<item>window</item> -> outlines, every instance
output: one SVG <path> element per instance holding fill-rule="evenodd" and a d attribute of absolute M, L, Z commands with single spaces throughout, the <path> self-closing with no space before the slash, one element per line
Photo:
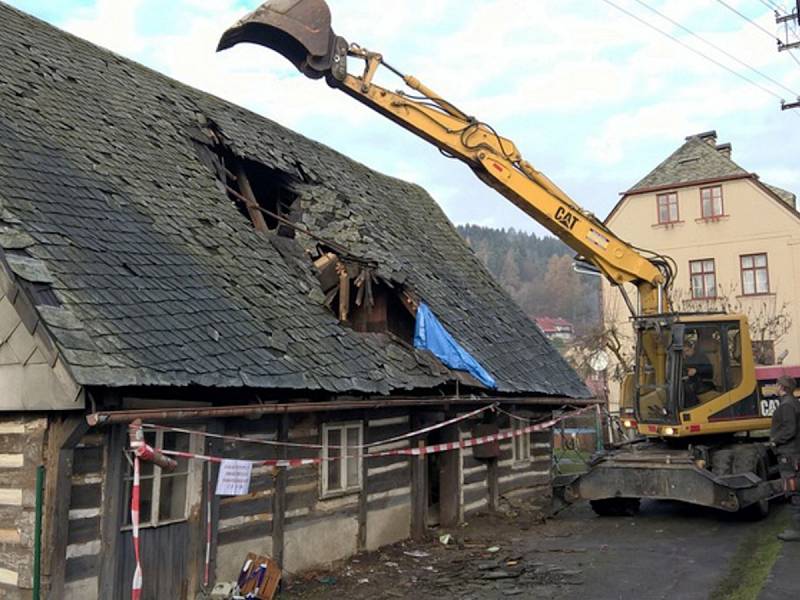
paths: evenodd
<path fill-rule="evenodd" d="M 678 200 L 677 193 L 673 192 L 671 193 L 661 194 L 657 195 L 658 215 L 658 224 L 664 224 L 675 223 L 679 221 Z"/>
<path fill-rule="evenodd" d="M 690 261 L 691 295 L 692 299 L 696 300 L 703 299 L 712 299 L 717 297 L 717 291 L 715 269 L 715 263 L 714 259 L 697 260 Z"/>
<path fill-rule="evenodd" d="M 362 482 L 361 459 L 361 448 L 363 436 L 363 427 L 361 423 L 347 423 L 349 424 L 323 425 L 322 497 L 332 496 L 359 490 Z"/>
<path fill-rule="evenodd" d="M 769 293 L 769 282 L 767 256 L 766 252 L 760 254 L 744 255 L 740 257 L 742 286 L 742 294 L 749 295 L 765 294 Z"/>
<path fill-rule="evenodd" d="M 713 186 L 715 187 L 701 188 L 701 210 L 703 219 L 710 219 L 724 215 L 723 206 L 722 190 L 721 186 Z"/>
<path fill-rule="evenodd" d="M 176 471 L 166 472 L 149 461 L 140 461 L 140 527 L 154 527 L 188 519 L 189 499 L 197 492 L 192 488 L 195 482 L 193 461 L 183 458 L 178 458 Z M 191 452 L 198 452 L 189 434 L 164 431 L 145 432 L 145 442 L 153 448 Z M 133 466 L 128 462 L 125 480 L 126 518 L 125 525 L 131 527 L 130 500 L 133 477 Z"/>
<path fill-rule="evenodd" d="M 514 462 L 530 461 L 531 457 L 531 438 L 529 433 L 517 435 L 513 438 L 512 452 Z M 512 430 L 516 432 L 526 427 L 527 423 L 518 419 L 511 418 Z"/>

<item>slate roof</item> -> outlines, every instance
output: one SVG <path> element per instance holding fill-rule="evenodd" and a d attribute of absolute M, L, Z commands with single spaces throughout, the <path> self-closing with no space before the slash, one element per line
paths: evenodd
<path fill-rule="evenodd" d="M 677 185 L 712 179 L 719 179 L 738 176 L 746 176 L 750 173 L 742 168 L 720 152 L 712 145 L 704 141 L 699 136 L 690 136 L 685 143 L 641 180 L 632 187 L 627 193 L 634 193 L 641 190 L 657 187 Z"/>
<path fill-rule="evenodd" d="M 5 259 L 19 278 L 50 284 L 59 302 L 39 301 L 38 310 L 78 383 L 89 385 L 188 385 L 323 390 L 333 392 L 386 393 L 439 386 L 454 377 L 435 360 L 383 334 L 358 334 L 341 325 L 323 305 L 321 291 L 298 247 L 312 242 L 302 236 L 295 243 L 257 232 L 227 198 L 209 169 L 200 161 L 192 140 L 201 124 L 214 122 L 233 152 L 293 176 L 302 200 L 304 221 L 310 228 L 379 263 L 381 275 L 403 283 L 429 304 L 447 328 L 497 379 L 500 392 L 586 397 L 587 389 L 540 332 L 486 271 L 430 196 L 420 187 L 379 174 L 324 146 L 243 109 L 186 86 L 61 31 L 0 3 L 0 241 Z"/>
<path fill-rule="evenodd" d="M 716 131 L 687 137 L 686 142 L 641 180 L 625 193 L 632 194 L 640 191 L 670 186 L 676 186 L 711 180 L 721 180 L 731 178 L 753 176 L 750 172 L 744 169 L 706 140 L 712 137 L 716 140 Z M 793 193 L 765 183 L 760 182 L 781 200 L 794 208 L 796 198 Z"/>

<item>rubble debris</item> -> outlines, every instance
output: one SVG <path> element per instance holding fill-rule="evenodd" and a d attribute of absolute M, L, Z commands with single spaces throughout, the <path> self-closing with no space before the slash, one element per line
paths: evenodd
<path fill-rule="evenodd" d="M 252 553 L 248 553 L 247 557 L 242 567 L 237 583 L 238 593 L 254 600 L 272 600 L 276 593 L 281 577 L 281 571 L 276 562 L 269 557 Z"/>

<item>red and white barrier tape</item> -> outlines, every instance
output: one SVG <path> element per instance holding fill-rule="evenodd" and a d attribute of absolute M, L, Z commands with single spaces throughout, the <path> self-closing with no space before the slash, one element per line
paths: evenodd
<path fill-rule="evenodd" d="M 223 440 L 279 447 L 291 447 L 313 449 L 323 449 L 322 444 L 312 444 L 289 442 L 273 440 L 263 440 L 198 431 L 175 427 L 148 423 L 142 423 L 141 428 L 146 429 L 157 430 L 194 435 Z M 331 448 L 348 449 L 354 448 L 359 449 L 369 448 L 413 437 L 439 429 L 458 422 L 470 419 L 488 410 L 496 410 L 497 404 L 495 403 L 439 423 L 434 424 L 424 428 L 406 433 L 387 439 L 356 446 L 327 446 Z"/>
<path fill-rule="evenodd" d="M 293 468 L 322 463 L 324 461 L 334 461 L 353 457 L 376 458 L 392 456 L 417 456 L 444 452 L 462 448 L 467 448 L 512 438 L 538 431 L 549 429 L 559 422 L 594 409 L 594 406 L 570 412 L 548 420 L 517 429 L 510 430 L 489 435 L 465 439 L 460 441 L 419 447 L 402 448 L 370 453 L 348 453 L 342 456 L 324 458 L 320 457 L 291 459 L 270 459 L 249 461 L 255 466 L 270 466 L 280 468 Z M 226 458 L 215 456 L 203 455 L 180 451 L 162 449 L 159 451 L 168 456 L 221 463 Z"/>
<path fill-rule="evenodd" d="M 131 600 L 140 600 L 142 592 L 142 573 L 140 559 L 139 534 L 140 510 L 140 459 L 137 453 L 134 456 L 134 475 L 132 488 L 131 509 L 132 532 L 136 567 L 133 578 L 131 592 Z"/>
<path fill-rule="evenodd" d="M 496 441 L 511 439 L 518 436 L 549 429 L 562 420 L 596 409 L 592 406 L 564 414 L 548 420 L 521 428 L 490 435 L 466 439 L 460 441 L 420 447 L 411 447 L 357 455 L 366 458 L 375 458 L 391 456 L 419 456 L 472 447 Z M 136 567 L 132 583 L 131 600 L 141 600 L 142 586 L 142 573 L 140 561 L 139 534 L 140 488 L 140 457 L 152 457 L 155 451 L 146 444 L 143 444 L 134 451 L 134 476 L 131 503 L 131 516 L 133 528 L 133 538 Z M 222 457 L 159 449 L 160 454 L 181 458 L 208 461 L 207 530 L 204 583 L 207 587 L 210 580 L 211 513 L 211 474 L 210 463 L 219 463 L 226 459 Z M 349 454 L 333 458 L 271 459 L 259 461 L 250 461 L 255 465 L 282 468 L 291 468 L 319 464 L 324 460 L 337 460 L 354 455 Z M 468 417 L 466 415 L 443 423 L 450 424 Z M 468 415 L 473 416 L 492 407 L 486 407 L 478 411 L 474 411 Z M 415 433 L 415 435 L 432 430 L 432 428 L 426 428 Z M 202 434 L 205 432 L 185 431 L 191 434 Z M 392 439 L 380 443 L 382 444 L 398 440 Z M 361 446 L 353 449 L 365 449 L 369 446 Z M 518 419 L 522 418 L 509 414 Z"/>
<path fill-rule="evenodd" d="M 207 588 L 210 583 L 210 569 L 211 551 L 212 529 L 212 517 L 211 513 L 212 505 L 212 463 L 206 463 L 207 481 L 207 485 L 206 520 L 206 544 L 205 553 L 204 576 L 203 585 Z"/>

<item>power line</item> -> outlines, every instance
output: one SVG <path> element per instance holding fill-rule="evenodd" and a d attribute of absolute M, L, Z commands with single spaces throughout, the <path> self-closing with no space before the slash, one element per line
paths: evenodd
<path fill-rule="evenodd" d="M 743 66 L 760 75 L 774 84 L 790 93 L 794 96 L 800 96 L 797 92 L 787 87 L 780 82 L 756 68 L 746 63 L 717 45 L 709 41 L 663 13 L 648 4 L 642 0 L 634 0 L 639 4 L 691 35 Z"/>
<path fill-rule="evenodd" d="M 778 38 L 775 34 L 770 32 L 746 15 L 742 13 L 733 7 L 723 0 L 716 0 L 717 2 L 736 14 L 753 25 L 755 27 L 760 30 L 766 34 L 774 41 L 779 42 Z"/>
<path fill-rule="evenodd" d="M 607 4 L 657 32 L 675 42 L 694 53 L 724 69 L 737 77 L 758 88 L 764 92 L 780 100 L 784 100 L 782 97 L 767 88 L 702 52 L 685 43 L 678 38 L 654 25 L 622 7 L 618 5 L 611 0 L 602 0 Z"/>
<path fill-rule="evenodd" d="M 781 7 L 774 2 L 772 2 L 765 0 L 758 0 L 763 4 L 770 10 L 778 11 L 782 10 L 782 7 Z"/>

